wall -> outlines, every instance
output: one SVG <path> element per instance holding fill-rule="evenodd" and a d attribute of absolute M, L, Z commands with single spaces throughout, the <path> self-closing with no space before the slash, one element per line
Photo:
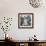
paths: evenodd
<path fill-rule="evenodd" d="M 37 8 L 30 7 L 32 6 L 30 5 L 28 0 L 0 0 L 0 15 L 1 17 L 0 18 L 5 16 L 8 17 L 12 17 L 13 19 L 12 25 L 10 29 L 10 31 L 8 31 L 8 35 L 9 33 L 11 38 L 12 37 L 17 40 L 26 40 L 30 38 L 28 37 L 32 37 L 35 33 L 37 35 L 37 39 L 42 40 L 46 40 L 45 37 L 45 33 L 46 35 L 45 30 L 45 23 L 44 19 L 45 21 L 46 10 L 46 6 L 44 4 L 43 7 Z M 18 29 L 18 13 L 34 13 L 34 28 L 32 29 Z M 1 36 L 4 35 L 3 31 L 0 31 L 0 36 L 1 34 L 0 39 L 4 39 L 5 38 Z M 3 34 L 2 35 L 2 33 L 3 33 Z"/>
<path fill-rule="evenodd" d="M 45 21 L 44 19 L 45 23 L 45 28 L 44 31 L 45 29 L 44 34 L 44 39 L 46 39 L 46 14 L 45 17 Z"/>

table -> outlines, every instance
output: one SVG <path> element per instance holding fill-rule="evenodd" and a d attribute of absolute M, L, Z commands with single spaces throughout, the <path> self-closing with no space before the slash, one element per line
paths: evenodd
<path fill-rule="evenodd" d="M 41 45 L 42 46 L 43 45 L 46 46 L 46 41 L 46 40 L 43 40 L 35 41 L 23 40 L 7 40 L 7 43 L 16 45 L 17 46 L 40 46 Z M 22 45 L 22 44 L 23 44 L 24 45 Z M 45 45 L 44 45 L 44 44 L 45 44 Z"/>

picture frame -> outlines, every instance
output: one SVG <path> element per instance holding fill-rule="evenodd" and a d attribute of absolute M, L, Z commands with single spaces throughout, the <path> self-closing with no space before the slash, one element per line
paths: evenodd
<path fill-rule="evenodd" d="M 18 28 L 33 28 L 34 26 L 34 14 L 32 13 L 18 13 Z"/>

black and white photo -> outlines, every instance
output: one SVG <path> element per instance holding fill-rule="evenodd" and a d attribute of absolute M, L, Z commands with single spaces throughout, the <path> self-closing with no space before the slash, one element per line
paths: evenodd
<path fill-rule="evenodd" d="M 18 27 L 21 28 L 33 28 L 33 13 L 19 13 L 18 16 Z"/>

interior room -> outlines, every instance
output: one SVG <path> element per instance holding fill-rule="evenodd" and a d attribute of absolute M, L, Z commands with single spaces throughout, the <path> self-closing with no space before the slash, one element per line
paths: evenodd
<path fill-rule="evenodd" d="M 0 46 L 46 46 L 46 0 L 0 0 Z"/>

